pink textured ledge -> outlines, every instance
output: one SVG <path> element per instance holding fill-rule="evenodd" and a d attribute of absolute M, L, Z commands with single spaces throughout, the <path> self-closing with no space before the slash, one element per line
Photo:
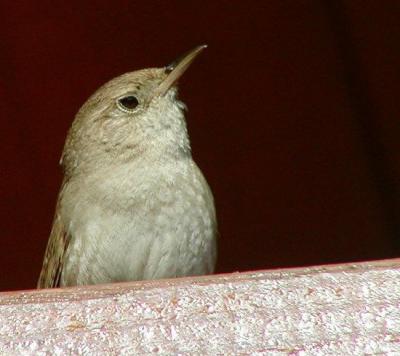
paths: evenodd
<path fill-rule="evenodd" d="M 239 354 L 280 355 L 348 355 L 387 354 L 400 355 L 400 259 L 375 262 L 231 274 L 149 282 L 140 282 L 65 289 L 0 293 L 0 355 L 74 354 L 107 355 L 147 354 L 151 353 L 168 354 L 235 355 Z"/>

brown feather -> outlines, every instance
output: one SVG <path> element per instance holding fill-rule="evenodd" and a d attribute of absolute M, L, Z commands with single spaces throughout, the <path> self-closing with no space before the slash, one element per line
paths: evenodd
<path fill-rule="evenodd" d="M 37 285 L 37 288 L 50 288 L 59 287 L 60 283 L 61 275 L 64 263 L 64 259 L 67 248 L 68 248 L 69 238 L 64 225 L 58 213 L 63 188 L 61 188 L 56 210 L 56 215 L 55 215 L 51 232 L 48 242 L 45 254 L 42 268 Z"/>

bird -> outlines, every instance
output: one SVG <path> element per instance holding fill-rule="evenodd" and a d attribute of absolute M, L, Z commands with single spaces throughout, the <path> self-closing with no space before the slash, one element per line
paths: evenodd
<path fill-rule="evenodd" d="M 45 252 L 37 288 L 52 288 L 168 278 L 209 274 L 214 272 L 217 254 L 217 221 L 213 195 L 207 182 L 192 157 L 185 116 L 188 108 L 178 97 L 178 80 L 206 45 L 196 47 L 165 67 L 148 68 L 126 73 L 111 80 L 94 92 L 79 110 L 68 132 L 60 162 L 63 169 L 63 178 L 56 205 L 52 228 Z"/>

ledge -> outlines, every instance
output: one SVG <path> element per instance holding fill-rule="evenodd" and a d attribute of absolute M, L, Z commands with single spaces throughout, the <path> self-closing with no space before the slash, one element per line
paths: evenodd
<path fill-rule="evenodd" d="M 183 353 L 208 355 L 245 353 L 283 355 L 325 355 L 400 354 L 400 259 L 371 262 L 219 275 L 200 277 L 47 290 L 0 293 L 0 354 L 144 354 L 151 353 L 170 354 Z"/>

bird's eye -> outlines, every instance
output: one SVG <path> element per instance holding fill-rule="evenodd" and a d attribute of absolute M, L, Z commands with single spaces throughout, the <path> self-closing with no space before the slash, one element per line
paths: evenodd
<path fill-rule="evenodd" d="M 124 110 L 122 111 L 132 112 L 139 104 L 139 102 L 137 98 L 136 97 L 132 95 L 129 95 L 118 99 L 117 103 L 120 109 Z"/>

